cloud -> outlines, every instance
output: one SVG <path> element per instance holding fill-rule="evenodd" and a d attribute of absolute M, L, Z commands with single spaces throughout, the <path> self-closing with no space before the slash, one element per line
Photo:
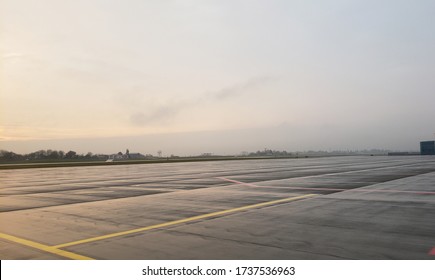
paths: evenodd
<path fill-rule="evenodd" d="M 199 106 L 204 106 L 211 102 L 215 103 L 222 101 L 238 97 L 243 95 L 263 84 L 273 79 L 267 76 L 261 76 L 252 78 L 242 83 L 235 84 L 213 91 L 207 92 L 195 98 L 187 99 L 176 101 L 172 101 L 163 105 L 159 105 L 149 109 L 149 111 L 143 111 L 132 114 L 129 119 L 131 123 L 138 126 L 142 126 L 154 124 L 164 124 L 169 123 L 176 118 L 176 116 L 180 114 L 184 111 Z"/>
<path fill-rule="evenodd" d="M 223 100 L 231 98 L 242 95 L 243 94 L 250 90 L 257 88 L 259 86 L 272 80 L 274 78 L 267 76 L 261 76 L 259 77 L 255 77 L 248 80 L 243 83 L 235 84 L 231 86 L 223 88 L 214 92 L 210 93 L 209 96 L 218 100 Z"/>
<path fill-rule="evenodd" d="M 162 106 L 157 108 L 150 112 L 141 112 L 130 115 L 130 121 L 132 124 L 141 126 L 150 124 L 159 123 L 164 123 L 169 121 L 175 117 L 179 112 L 183 108 L 178 105 L 170 105 L 168 106 Z"/>

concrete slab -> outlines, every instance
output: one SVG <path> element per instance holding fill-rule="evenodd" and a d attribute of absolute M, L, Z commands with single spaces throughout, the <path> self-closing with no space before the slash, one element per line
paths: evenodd
<path fill-rule="evenodd" d="M 435 157 L 408 156 L 404 157 L 337 157 L 333 158 L 207 162 L 38 169 L 0 170 L 0 232 L 43 244 L 49 248 L 75 241 L 132 230 L 250 205 L 311 194 L 317 196 L 236 211 L 205 218 L 61 248 L 63 250 L 98 259 L 435 259 L 430 252 L 435 245 Z M 1 239 L 0 258 L 5 259 L 37 259 L 64 258 L 56 255 Z"/>

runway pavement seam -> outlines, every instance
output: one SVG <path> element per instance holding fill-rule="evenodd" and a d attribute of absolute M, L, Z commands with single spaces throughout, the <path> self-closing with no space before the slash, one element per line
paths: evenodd
<path fill-rule="evenodd" d="M 67 203 L 62 203 L 51 205 L 41 206 L 37 206 L 19 209 L 4 210 L 0 210 L 0 213 L 5 213 L 23 211 L 27 211 L 31 210 L 48 208 L 57 207 L 62 207 L 68 205 L 73 205 L 91 203 L 99 202 L 116 200 L 121 199 L 127 199 L 139 197 L 144 196 L 158 195 L 162 195 L 170 193 L 175 193 L 173 192 L 158 192 L 160 193 L 150 194 L 141 194 L 128 196 L 118 197 L 105 198 L 88 201 L 83 201 Z"/>
<path fill-rule="evenodd" d="M 361 188 L 354 189 L 332 188 L 324 188 L 302 187 L 293 187 L 289 186 L 286 188 L 295 190 L 324 191 L 344 191 L 363 192 L 368 193 L 372 192 L 383 193 L 404 193 L 408 194 L 429 195 L 435 195 L 435 191 L 417 191 L 395 190 L 385 190 L 363 189 L 359 189 Z M 234 183 L 236 184 L 249 186 L 252 187 L 258 187 L 263 188 L 269 186 L 260 186 L 255 184 L 242 182 L 242 181 L 235 180 L 223 177 L 216 177 L 219 179 Z M 366 187 L 368 186 L 363 186 Z"/>
<path fill-rule="evenodd" d="M 356 172 L 373 170 L 382 169 L 390 169 L 400 167 L 406 167 L 410 166 L 421 165 L 421 163 L 405 163 L 396 164 L 389 166 L 379 166 L 368 168 L 363 166 L 367 164 L 358 165 L 345 163 L 346 164 L 336 164 L 332 166 L 337 167 L 342 166 L 363 167 L 362 169 L 358 169 L 358 168 L 350 170 L 344 171 L 323 173 L 323 174 L 312 175 L 297 177 L 294 178 L 301 178 L 321 176 L 327 175 L 331 175 L 345 173 L 351 173 Z M 308 166 L 300 166 L 298 167 L 289 169 L 287 168 L 283 168 L 278 170 L 275 168 L 269 168 L 275 172 L 298 171 L 307 170 L 314 170 Z M 332 165 L 319 165 L 317 169 L 321 169 L 331 167 Z M 270 173 L 270 170 L 256 172 L 256 174 L 265 173 Z M 241 173 L 235 175 L 242 175 L 249 174 L 251 173 Z M 234 175 L 234 172 L 230 173 Z M 220 172 L 223 173 L 228 173 L 226 172 Z M 382 161 L 378 163 L 383 163 Z"/>
<path fill-rule="evenodd" d="M 339 259 L 347 259 L 352 260 L 352 258 L 335 255 L 327 253 L 315 253 L 308 250 L 304 250 L 293 248 L 287 248 L 270 244 L 266 244 L 257 242 L 253 242 L 245 240 L 234 239 L 226 238 L 220 238 L 209 235 L 200 234 L 196 233 L 188 232 L 184 232 L 171 229 L 161 229 L 164 231 L 170 233 L 179 233 L 187 235 L 191 235 L 215 240 L 222 240 L 231 242 L 235 242 L 241 244 L 253 245 L 265 247 L 278 249 L 288 251 L 293 251 L 311 254 L 321 255 L 333 257 Z"/>
<path fill-rule="evenodd" d="M 70 259 L 77 260 L 93 260 L 92 258 L 67 251 L 56 248 L 43 244 L 29 240 L 3 233 L 0 233 L 0 238 L 6 240 L 19 244 L 46 252 L 63 257 Z"/>
<path fill-rule="evenodd" d="M 301 176 L 293 177 L 289 177 L 278 179 L 268 180 L 271 181 L 280 180 L 303 179 L 304 179 L 329 176 L 341 174 L 352 173 L 356 173 L 362 171 L 366 171 L 371 170 L 373 169 L 368 169 L 364 170 L 349 171 L 339 172 L 328 173 L 313 175 Z M 229 181 L 233 179 L 231 179 L 221 176 L 216 176 L 218 177 L 214 177 L 214 178 L 236 183 L 244 185 L 249 185 L 250 183 L 238 181 L 237 180 Z M 415 174 L 409 176 L 398 178 L 391 180 L 392 181 L 397 180 L 401 180 L 405 178 L 409 178 L 415 176 L 419 176 L 435 172 L 434 170 L 431 170 L 426 172 Z M 334 188 L 328 188 L 330 189 L 322 188 L 318 188 L 320 189 L 313 188 L 313 190 L 337 191 L 343 191 L 348 190 L 350 189 Z M 267 186 L 261 186 L 255 185 L 251 183 L 251 186 L 256 187 L 269 187 Z M 376 182 L 376 184 L 381 183 L 389 182 L 390 181 L 386 181 L 382 182 Z M 311 189 L 307 188 L 300 187 L 302 189 L 310 190 Z M 366 186 L 360 186 L 362 187 L 366 187 L 371 185 L 364 185 Z M 299 187 L 290 187 L 295 189 Z M 380 168 L 376 168 L 374 169 L 378 169 Z M 435 192 L 432 193 L 435 194 Z"/>
<path fill-rule="evenodd" d="M 165 227 L 172 226 L 205 219 L 224 215 L 256 208 L 270 206 L 282 203 L 301 200 L 306 198 L 318 196 L 317 194 L 309 194 L 293 197 L 292 197 L 259 203 L 225 210 L 210 213 L 177 220 L 135 229 L 109 234 L 99 236 L 75 241 L 56 245 L 52 246 L 54 248 L 61 248 L 93 242 L 127 235 L 146 231 Z"/>

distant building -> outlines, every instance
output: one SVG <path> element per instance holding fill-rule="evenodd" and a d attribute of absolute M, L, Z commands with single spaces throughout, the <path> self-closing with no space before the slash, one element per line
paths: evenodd
<path fill-rule="evenodd" d="M 420 142 L 420 151 L 421 155 L 435 155 L 435 141 L 422 141 L 424 142 Z"/>
<path fill-rule="evenodd" d="M 122 152 L 118 152 L 120 153 L 114 154 L 109 155 L 109 158 L 107 159 L 117 160 L 121 160 L 125 158 L 125 155 L 122 154 Z"/>
<path fill-rule="evenodd" d="M 147 158 L 143 155 L 139 153 L 129 153 L 129 159 L 144 159 Z"/>

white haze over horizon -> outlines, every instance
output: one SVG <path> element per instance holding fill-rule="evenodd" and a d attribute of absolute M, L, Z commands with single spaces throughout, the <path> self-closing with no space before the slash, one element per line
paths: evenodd
<path fill-rule="evenodd" d="M 345 150 L 380 149 L 417 151 L 419 141 L 433 139 L 435 131 L 435 1 L 342 1 L 216 0 L 212 1 L 188 0 L 108 1 L 100 0 L 60 1 L 2 0 L 0 12 L 0 149 L 26 153 L 41 149 L 74 150 L 80 153 L 114 153 L 128 148 L 132 152 L 156 154 L 159 149 L 166 155 L 186 155 L 206 153 L 229 154 L 267 149 L 295 151 L 312 150 Z"/>

